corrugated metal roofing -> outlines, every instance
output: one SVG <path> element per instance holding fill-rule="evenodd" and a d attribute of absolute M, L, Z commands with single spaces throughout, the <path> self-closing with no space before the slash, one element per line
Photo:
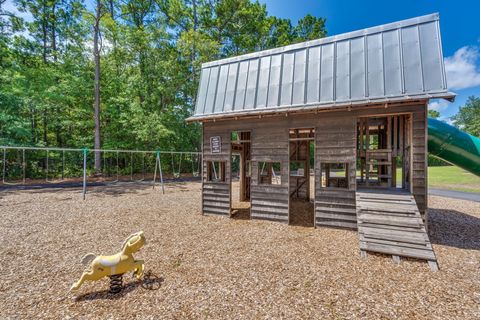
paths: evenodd
<path fill-rule="evenodd" d="M 399 101 L 411 99 L 438 97 L 452 98 L 453 93 L 448 93 L 444 67 L 439 26 L 439 17 L 437 13 L 411 19 L 316 40 L 206 63 L 202 65 L 200 84 L 194 116 L 188 120 L 202 119 L 214 116 L 237 114 L 250 114 L 310 107 L 320 108 L 341 105 L 354 105 L 380 101 Z"/>

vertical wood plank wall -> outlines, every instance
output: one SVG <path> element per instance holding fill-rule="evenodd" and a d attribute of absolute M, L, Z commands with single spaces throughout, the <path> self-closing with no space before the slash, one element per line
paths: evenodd
<path fill-rule="evenodd" d="M 251 131 L 252 178 L 251 193 L 251 219 L 273 220 L 288 223 L 289 193 L 289 139 L 288 130 L 294 128 L 315 128 L 315 221 L 317 226 L 327 226 L 356 228 L 355 198 L 356 180 L 356 125 L 357 117 L 363 116 L 410 113 L 413 117 L 412 177 L 413 181 L 411 187 L 420 211 L 424 216 L 427 206 L 426 146 L 427 130 L 426 106 L 425 102 L 417 102 L 416 104 L 383 108 L 352 108 L 352 111 L 342 111 L 322 112 L 317 114 L 297 115 L 207 122 L 203 124 L 204 160 L 216 160 L 226 161 L 226 179 L 224 183 L 214 183 L 206 181 L 206 169 L 204 161 L 203 179 L 203 213 L 230 215 L 230 174 L 231 170 L 230 147 L 230 135 L 232 131 Z M 320 189 L 320 167 L 322 162 L 345 162 L 349 164 L 349 189 Z M 258 180 L 258 165 L 260 161 L 281 162 L 282 185 L 259 185 Z M 222 154 L 211 154 L 210 137 L 218 135 L 222 138 Z"/>
<path fill-rule="evenodd" d="M 428 128 L 427 106 L 423 108 L 419 108 L 413 112 L 412 147 L 412 192 L 416 201 L 419 210 L 425 223 L 427 213 L 427 169 L 428 165 L 427 160 L 427 132 Z"/>

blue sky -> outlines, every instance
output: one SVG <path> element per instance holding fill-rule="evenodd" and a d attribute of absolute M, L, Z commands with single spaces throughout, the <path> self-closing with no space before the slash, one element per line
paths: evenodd
<path fill-rule="evenodd" d="M 479 20 L 480 0 L 358 0 L 259 0 L 266 4 L 269 14 L 285 18 L 289 18 L 295 23 L 300 18 L 309 13 L 316 16 L 327 17 L 326 25 L 329 36 L 356 30 L 436 12 L 440 13 L 440 24 L 445 65 L 447 73 L 447 82 L 450 90 L 458 94 L 454 103 L 450 103 L 443 100 L 436 100 L 431 102 L 430 107 L 441 112 L 442 118 L 446 120 L 458 111 L 458 107 L 464 104 L 469 95 L 480 96 L 480 25 Z"/>
<path fill-rule="evenodd" d="M 308 13 L 327 18 L 326 26 L 329 35 L 333 35 L 396 21 L 436 12 L 440 12 L 440 20 L 443 49 L 447 74 L 447 82 L 450 90 L 458 94 L 454 103 L 450 103 L 443 100 L 435 100 L 430 103 L 431 108 L 440 111 L 443 119 L 447 120 L 458 111 L 458 107 L 464 104 L 469 95 L 480 96 L 480 27 L 478 15 L 480 11 L 480 0 L 292 0 L 258 0 L 262 3 L 266 3 L 269 14 L 285 18 L 290 18 L 293 23 Z M 12 0 L 7 0 L 3 7 L 8 10 L 13 11 Z M 93 0 L 86 0 L 88 7 L 92 7 Z"/>

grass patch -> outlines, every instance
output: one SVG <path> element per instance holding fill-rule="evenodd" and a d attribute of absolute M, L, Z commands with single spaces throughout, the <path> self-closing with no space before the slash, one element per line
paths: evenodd
<path fill-rule="evenodd" d="M 480 177 L 473 174 L 456 166 L 437 166 L 428 168 L 428 187 L 435 188 L 459 191 L 480 193 Z M 397 168 L 396 174 L 397 178 L 397 184 L 401 185 L 402 177 L 401 168 Z M 357 171 L 357 177 L 360 177 L 360 171 Z"/>
<path fill-rule="evenodd" d="M 434 188 L 445 189 L 469 192 L 475 192 L 480 193 L 480 178 L 456 166 L 441 166 L 437 167 L 428 167 L 428 186 Z"/>

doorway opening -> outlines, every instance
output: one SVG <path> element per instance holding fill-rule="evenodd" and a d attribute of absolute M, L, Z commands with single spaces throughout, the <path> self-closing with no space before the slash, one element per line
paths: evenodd
<path fill-rule="evenodd" d="M 314 210 L 315 188 L 314 158 L 315 150 L 315 128 L 302 128 L 298 129 L 290 129 L 289 132 L 289 224 L 310 227 L 314 227 Z"/>
<path fill-rule="evenodd" d="M 408 114 L 400 114 L 384 116 L 362 117 L 357 120 L 357 187 L 377 188 L 410 189 L 410 178 L 411 136 L 411 116 Z"/>
<path fill-rule="evenodd" d="M 237 219 L 250 219 L 250 215 L 251 201 L 250 197 L 251 183 L 251 133 L 247 131 L 235 131 L 231 133 L 231 189 L 231 198 L 230 217 Z"/>

